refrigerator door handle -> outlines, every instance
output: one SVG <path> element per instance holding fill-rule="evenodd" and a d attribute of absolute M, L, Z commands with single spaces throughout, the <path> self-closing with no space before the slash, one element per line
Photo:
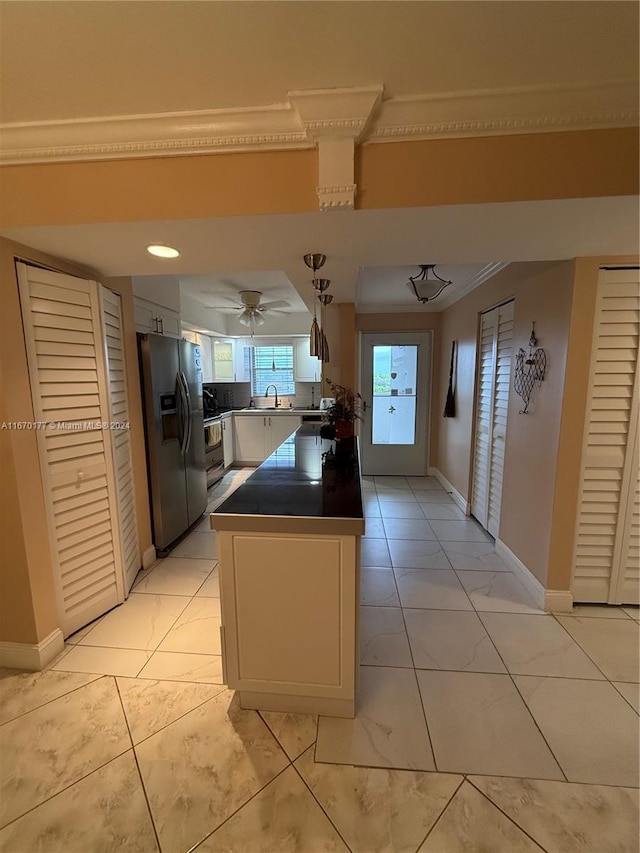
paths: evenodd
<path fill-rule="evenodd" d="M 188 434 L 188 410 L 188 402 L 183 381 L 183 377 L 182 373 L 178 373 L 176 377 L 176 383 L 179 388 L 180 399 L 181 401 L 180 410 L 180 418 L 182 431 L 180 447 L 180 453 L 183 457 L 186 453 Z"/>
<path fill-rule="evenodd" d="M 184 389 L 186 404 L 186 422 L 187 424 L 186 439 L 184 450 L 185 456 L 191 444 L 192 430 L 192 413 L 193 413 L 188 383 L 183 372 L 180 373 Z"/>

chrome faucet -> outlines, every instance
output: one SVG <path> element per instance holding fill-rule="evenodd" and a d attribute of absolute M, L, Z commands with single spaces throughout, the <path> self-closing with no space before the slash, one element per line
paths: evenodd
<path fill-rule="evenodd" d="M 279 401 L 277 389 L 275 385 L 276 384 L 269 384 L 265 390 L 265 397 L 268 396 L 269 387 L 274 389 L 275 397 L 275 408 L 277 409 L 279 406 Z"/>

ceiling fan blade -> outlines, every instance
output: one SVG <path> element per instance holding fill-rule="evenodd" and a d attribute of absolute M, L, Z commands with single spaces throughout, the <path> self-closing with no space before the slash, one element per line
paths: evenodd
<path fill-rule="evenodd" d="M 204 307 L 215 310 L 236 311 L 244 310 L 244 306 L 237 304 L 214 305 L 206 304 Z"/>
<path fill-rule="evenodd" d="M 265 302 L 261 302 L 259 306 L 262 309 L 270 309 L 289 308 L 290 304 L 284 300 L 276 300 L 278 301 Z"/>

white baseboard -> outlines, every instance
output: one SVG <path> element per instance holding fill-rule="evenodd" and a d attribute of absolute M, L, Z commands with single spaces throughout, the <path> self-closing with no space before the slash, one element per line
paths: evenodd
<path fill-rule="evenodd" d="M 549 612 L 566 613 L 571 613 L 573 608 L 573 596 L 571 591 L 567 590 L 545 590 L 545 610 Z"/>
<path fill-rule="evenodd" d="M 64 649 L 64 638 L 61 630 L 57 628 L 38 644 L 17 643 L 0 641 L 0 666 L 31 671 L 40 671 Z"/>
<path fill-rule="evenodd" d="M 545 609 L 546 602 L 545 598 L 546 594 L 546 590 L 542 584 L 525 565 L 505 544 L 502 540 L 496 538 L 495 548 L 497 554 L 517 576 L 533 597 L 536 605 L 542 609 Z"/>
<path fill-rule="evenodd" d="M 149 568 L 157 559 L 155 546 L 151 545 L 144 552 L 142 558 L 142 568 L 145 569 Z"/>
<path fill-rule="evenodd" d="M 433 467 L 428 467 L 428 475 L 436 477 L 446 491 L 450 493 L 454 501 L 467 516 L 470 514 L 470 505 L 466 498 L 457 490 L 437 468 Z"/>

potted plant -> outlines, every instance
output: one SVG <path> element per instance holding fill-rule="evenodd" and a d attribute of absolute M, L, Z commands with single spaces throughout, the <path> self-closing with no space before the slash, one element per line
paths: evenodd
<path fill-rule="evenodd" d="M 333 428 L 335 438 L 340 439 L 353 437 L 355 420 L 361 418 L 362 397 L 359 393 L 339 384 L 327 380 L 334 402 L 325 412 L 326 419 Z"/>

